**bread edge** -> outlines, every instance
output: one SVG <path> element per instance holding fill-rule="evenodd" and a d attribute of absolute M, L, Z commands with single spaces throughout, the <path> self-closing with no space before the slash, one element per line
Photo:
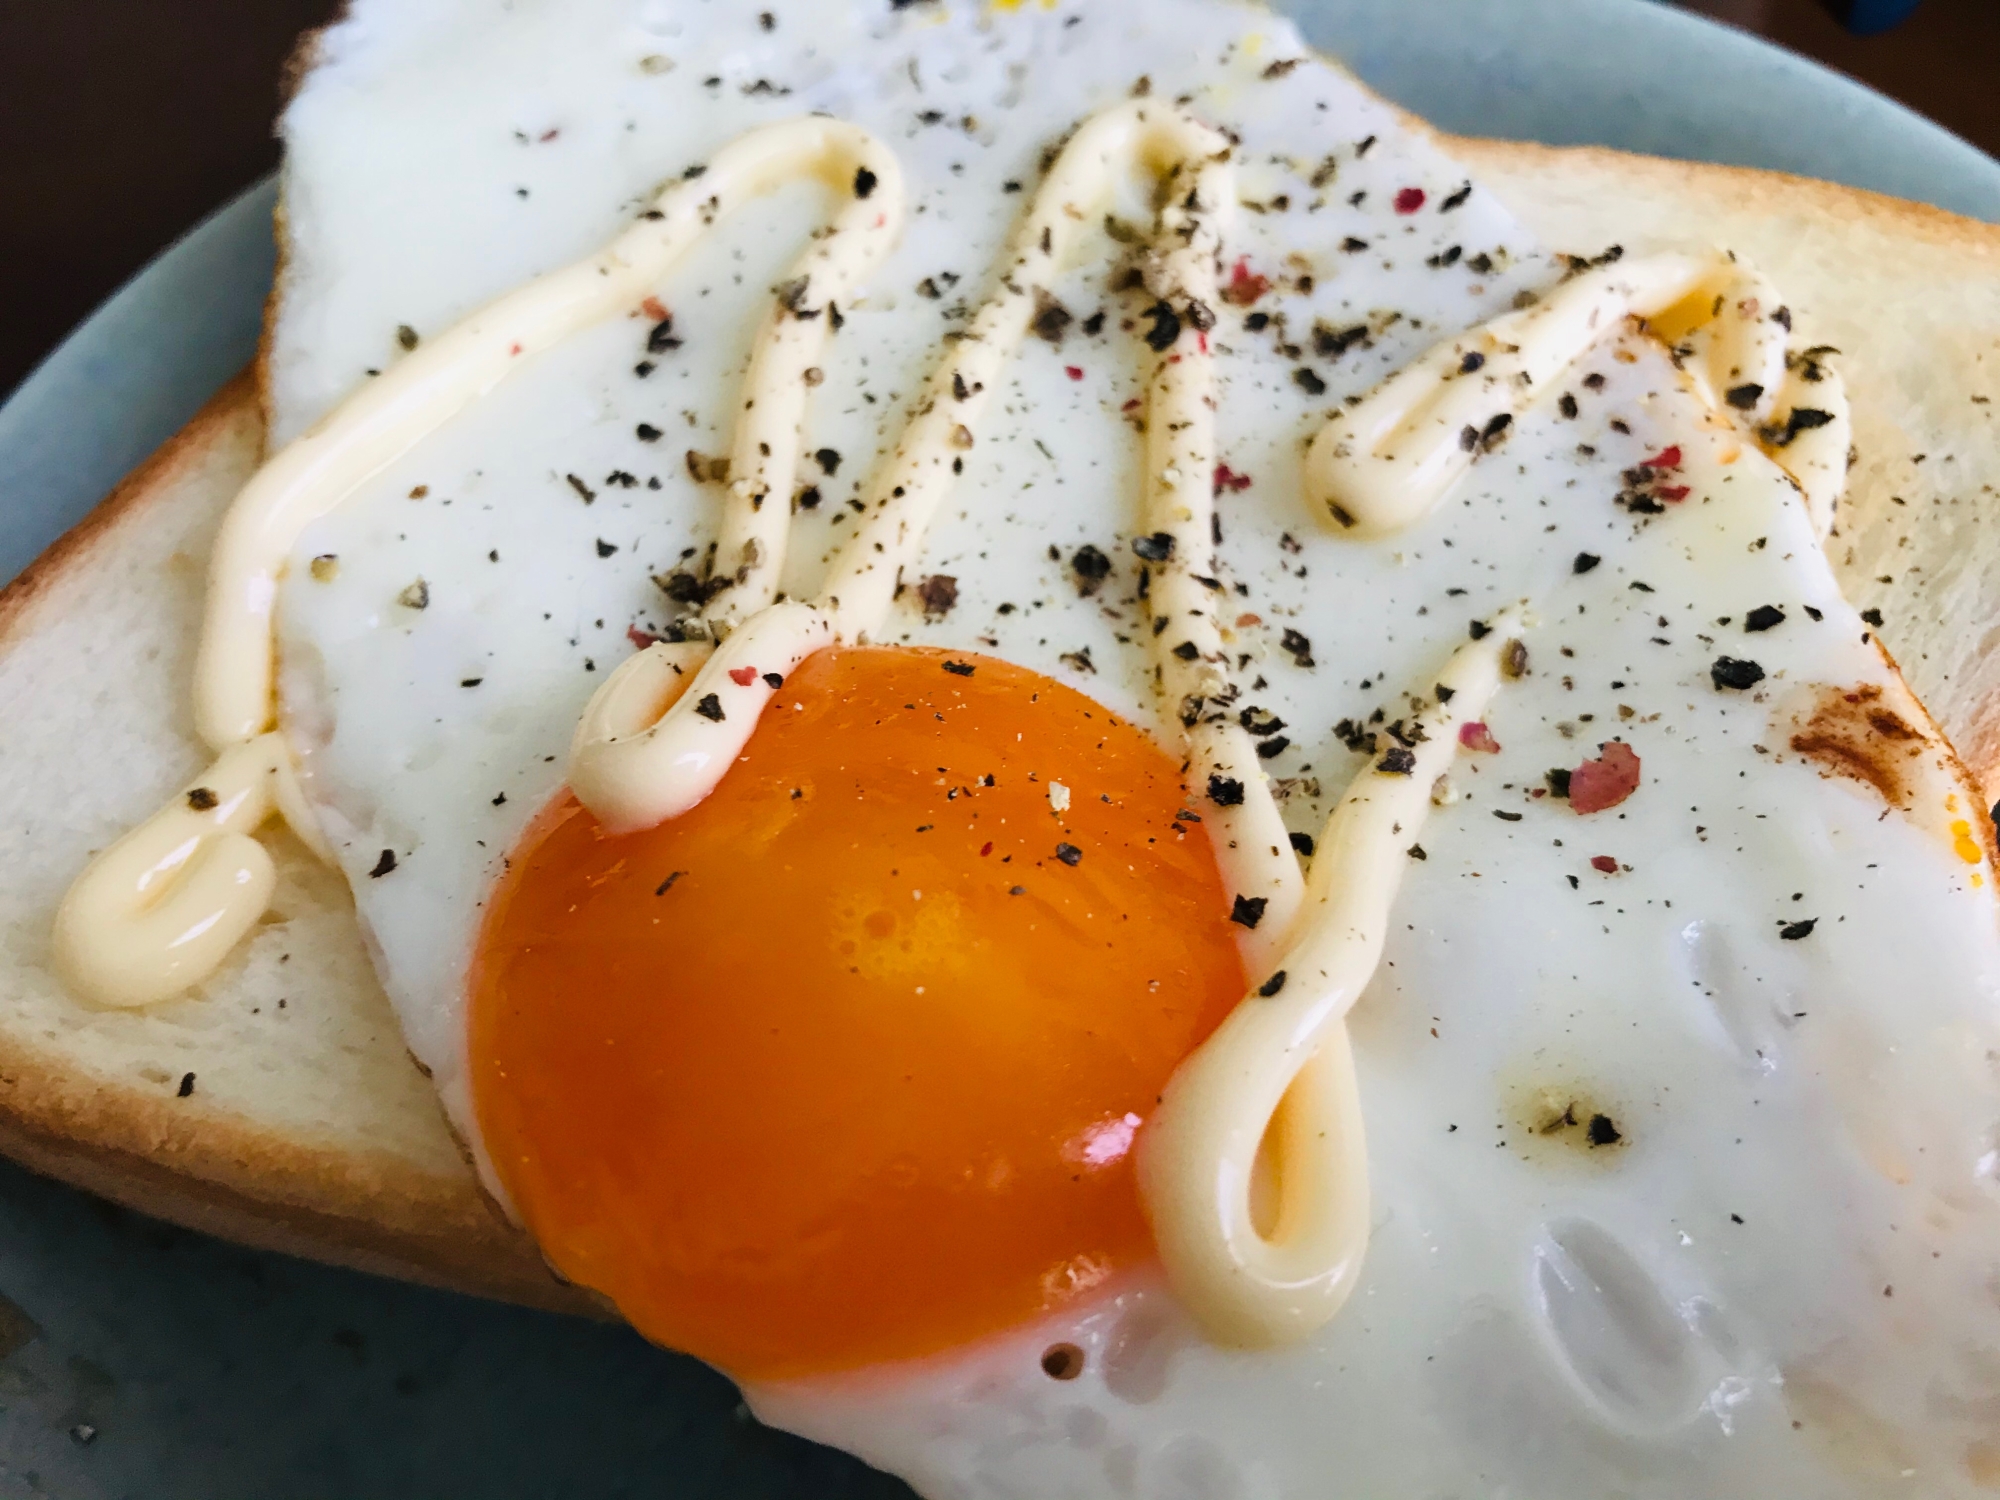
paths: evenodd
<path fill-rule="evenodd" d="M 1483 162 L 1504 161 L 1550 168 L 1563 163 L 1578 163 L 1640 179 L 1700 178 L 1706 190 L 1725 183 L 1738 201 L 1766 203 L 1775 186 L 1790 209 L 1806 208 L 1851 222 L 1892 223 L 1893 232 L 1963 252 L 1969 250 L 2000 262 L 2000 227 L 1928 204 L 1779 170 L 1660 157 L 1602 146 L 1561 146 L 1447 134 L 1405 115 L 1405 121 L 1425 133 L 1441 149 L 1475 169 Z"/>
<path fill-rule="evenodd" d="M 60 1050 L 0 1036 L 0 1153 L 133 1209 L 233 1241 L 353 1268 L 565 1311 L 596 1312 L 595 1301 L 556 1282 L 525 1233 L 510 1225 L 479 1189 L 470 1168 L 459 1181 L 416 1170 L 392 1156 L 316 1148 L 226 1114 L 190 1111 L 177 1101 L 72 1067 Z M 0 652 L 18 649 L 31 637 L 60 582 L 91 565 L 97 551 L 247 420 L 263 421 L 254 374 L 246 369 L 232 379 L 184 426 L 0 592 Z"/>
<path fill-rule="evenodd" d="M 112 528 L 143 507 L 154 490 L 172 481 L 200 460 L 203 454 L 241 415 L 242 406 L 256 397 L 253 377 L 247 369 L 236 374 L 200 408 L 192 418 L 126 476 L 77 523 L 62 534 L 0 590 L 0 650 L 8 649 L 33 622 L 33 614 L 45 594 L 72 569 L 88 564 L 90 552 Z"/>

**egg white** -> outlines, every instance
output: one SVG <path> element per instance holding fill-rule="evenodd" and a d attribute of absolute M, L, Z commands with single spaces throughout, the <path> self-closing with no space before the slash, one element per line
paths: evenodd
<path fill-rule="evenodd" d="M 1334 723 L 1400 715 L 1475 620 L 1521 596 L 1533 600 L 1532 670 L 1489 715 L 1500 754 L 1465 758 L 1413 854 L 1382 971 L 1353 1018 L 1377 1203 L 1368 1271 L 1348 1310 L 1302 1347 L 1250 1354 L 1209 1347 L 1158 1284 L 1119 1284 L 1030 1330 L 912 1367 L 750 1393 L 760 1413 L 951 1495 L 1875 1495 L 1890 1481 L 1959 1494 L 2000 1392 L 1994 1149 L 1999 958 L 1991 894 L 1935 835 L 1786 753 L 1772 716 L 1799 685 L 1886 682 L 1889 672 L 1834 585 L 1794 491 L 1753 451 L 1733 465 L 1659 349 L 1631 339 L 1593 355 L 1575 419 L 1539 409 L 1428 522 L 1386 542 L 1347 541 L 1298 499 L 1301 446 L 1334 403 L 1556 274 L 1506 210 L 1464 173 L 1343 75 L 1306 55 L 1288 23 L 1225 0 L 965 7 L 703 0 L 357 0 L 286 115 L 288 255 L 271 357 L 274 437 L 295 435 L 417 337 L 607 239 L 653 191 L 750 125 L 818 108 L 865 124 L 895 147 L 913 189 L 910 231 L 834 344 L 808 430 L 841 461 L 796 529 L 786 586 L 810 592 L 856 486 L 984 280 L 1048 146 L 1141 80 L 1241 136 L 1242 203 L 1228 241 L 1275 289 L 1218 327 L 1224 453 L 1250 487 L 1224 495 L 1217 572 L 1238 595 L 1245 696 L 1286 719 L 1287 821 L 1308 832 L 1359 765 Z M 408 1038 L 469 1141 L 462 979 L 488 887 L 527 819 L 556 790 L 576 713 L 606 672 L 673 611 L 652 576 L 701 561 L 720 493 L 689 478 L 685 451 L 719 455 L 755 316 L 822 208 L 800 187 L 731 220 L 659 290 L 683 347 L 648 356 L 644 315 L 587 332 L 539 358 L 308 531 L 279 600 L 283 708 Z M 1105 332 L 1030 344 L 927 549 L 924 569 L 957 579 L 958 605 L 934 621 L 909 597 L 893 637 L 991 651 L 1057 676 L 1152 724 L 1136 573 L 1135 303 L 1107 289 L 1111 234 L 1058 288 L 1077 319 L 1104 308 Z M 1641 754 L 1645 784 L 1617 810 L 1585 819 L 1533 790 L 1616 734 Z M 1671 442 L 1688 449 L 1696 495 L 1646 521 L 1614 506 L 1621 471 Z M 1617 1121 L 1615 1148 L 1536 1129 L 1557 1094 Z M 1068 560 L 1087 541 L 1119 563 L 1096 597 L 1080 598 Z M 1758 659 L 1765 691 L 1725 694 L 1708 677 L 1718 654 Z M 1040 1351 L 1060 1339 L 1086 1351 L 1080 1379 L 1044 1376 Z M 1372 333 L 1337 355 L 1315 348 L 1314 323 Z M 1741 617 L 1762 603 L 1785 609 L 1784 626 L 1746 637 Z M 1118 216 L 1147 222 L 1135 189 Z M 397 602 L 421 578 L 427 608 Z"/>

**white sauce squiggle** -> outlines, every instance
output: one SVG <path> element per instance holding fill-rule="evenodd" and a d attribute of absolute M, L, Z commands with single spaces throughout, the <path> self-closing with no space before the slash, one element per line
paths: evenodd
<path fill-rule="evenodd" d="M 1519 417 L 1536 404 L 1554 399 L 1559 382 L 1583 355 L 1637 316 L 1677 353 L 1698 394 L 1718 412 L 1732 413 L 1800 488 L 1821 538 L 1827 535 L 1846 475 L 1852 423 L 1842 380 L 1811 351 L 1788 351 L 1790 320 L 1768 280 L 1733 257 L 1668 254 L 1591 269 L 1575 276 L 1532 305 L 1437 345 L 1330 420 L 1315 437 L 1306 460 L 1307 496 L 1360 536 L 1385 535 L 1413 524 L 1432 509 Z"/>
<path fill-rule="evenodd" d="M 824 612 L 796 600 L 760 609 L 719 646 L 704 640 L 656 643 L 624 661 L 589 699 L 573 737 L 567 778 L 571 791 L 613 832 L 638 831 L 682 815 L 705 799 L 740 755 L 775 690 L 806 657 L 834 641 L 832 622 Z"/>
<path fill-rule="evenodd" d="M 57 922 L 58 959 L 81 992 L 117 1004 L 166 999 L 212 971 L 269 902 L 271 859 L 247 834 L 277 809 L 317 841 L 271 712 L 270 612 L 279 568 L 303 527 L 505 375 L 519 357 L 632 304 L 719 213 L 807 167 L 854 195 L 766 318 L 746 378 L 718 552 L 726 586 L 704 610 L 704 639 L 652 645 L 615 671 L 585 709 L 572 749 L 571 788 L 612 829 L 649 827 L 697 806 L 737 758 L 774 691 L 806 656 L 837 639 L 865 641 L 886 619 L 901 572 L 918 558 L 927 524 L 962 468 L 1005 365 L 1027 334 L 1042 290 L 1121 173 L 1142 165 L 1164 179 L 1149 285 L 1157 298 L 1148 402 L 1145 490 L 1157 682 L 1185 728 L 1194 783 L 1210 791 L 1209 830 L 1228 891 L 1264 901 L 1264 920 L 1241 936 L 1248 965 L 1267 974 L 1277 953 L 1301 977 L 1281 1004 L 1270 979 L 1177 1074 L 1142 1151 L 1142 1186 L 1169 1275 L 1215 1335 L 1240 1344 L 1298 1337 L 1335 1313 L 1351 1286 L 1365 1245 L 1368 1176 L 1345 1012 L 1373 969 L 1394 877 L 1392 837 L 1367 810 L 1378 802 L 1415 827 L 1431 775 L 1492 688 L 1494 650 L 1468 648 L 1444 680 L 1464 685 L 1456 717 L 1387 795 L 1348 794 L 1308 888 L 1248 734 L 1233 717 L 1212 550 L 1215 378 L 1207 331 L 1213 325 L 1221 218 L 1235 201 L 1229 141 L 1182 110 L 1139 100 L 1095 116 L 1064 147 L 1014 237 L 999 288 L 942 363 L 869 489 L 861 526 L 832 564 L 820 605 L 776 600 L 809 376 L 843 299 L 894 241 L 904 201 L 897 165 L 862 131 L 817 119 L 752 133 L 719 154 L 699 188 L 680 183 L 604 254 L 522 288 L 432 342 L 274 459 L 237 500 L 218 543 L 196 695 L 203 733 L 228 748 L 202 784 L 108 851 L 75 884 Z M 1285 1195 L 1270 1239 L 1251 1222 L 1248 1175 L 1274 1114 Z"/>
<path fill-rule="evenodd" d="M 518 367 L 520 361 L 587 327 L 635 308 L 718 219 L 787 182 L 809 174 L 825 181 L 843 200 L 832 221 L 795 268 L 754 347 L 732 459 L 732 495 L 743 498 L 725 528 L 739 557 L 751 541 L 783 542 L 807 382 L 834 320 L 826 308 L 849 295 L 896 243 L 904 214 L 904 188 L 896 158 L 865 130 L 833 119 L 807 118 L 750 131 L 720 152 L 698 176 L 668 186 L 644 216 L 595 256 L 538 278 L 464 318 L 367 385 L 269 462 L 237 498 L 216 542 L 195 692 L 198 729 L 218 749 L 268 728 L 273 713 L 271 615 L 279 570 L 304 528 Z M 770 589 L 782 547 L 770 544 L 738 590 Z M 765 512 L 764 494 L 783 497 Z"/>
<path fill-rule="evenodd" d="M 55 969 L 72 991 L 100 1005 L 130 1008 L 168 999 L 213 972 L 268 907 L 277 876 L 270 856 L 251 834 L 274 813 L 284 816 L 321 858 L 332 861 L 297 786 L 289 751 L 280 733 L 273 730 L 227 750 L 159 812 L 98 855 L 70 888 L 56 915 L 51 944 Z"/>
<path fill-rule="evenodd" d="M 1229 141 L 1178 108 L 1141 100 L 1093 116 L 1065 145 L 1009 242 L 996 290 L 932 375 L 893 449 L 867 482 L 859 525 L 833 560 L 816 608 L 788 602 L 747 617 L 712 659 L 708 642 L 658 643 L 621 665 L 593 696 L 572 742 L 569 785 L 606 827 L 619 832 L 649 827 L 696 805 L 711 791 L 748 742 L 769 693 L 763 674 L 783 675 L 826 640 L 865 641 L 883 627 L 903 571 L 917 562 L 930 519 L 960 473 L 1006 366 L 1030 330 L 1038 298 L 1123 174 L 1137 164 L 1170 177 L 1194 165 L 1203 201 L 1226 205 L 1234 194 L 1226 175 Z M 1212 305 L 1214 238 L 1200 215 L 1176 201 L 1161 215 L 1164 271 L 1155 291 L 1164 298 L 1181 295 L 1173 284 L 1203 262 Z M 1201 456 L 1184 458 L 1189 491 L 1201 490 L 1213 471 L 1212 438 Z M 1180 335 L 1189 349 L 1202 342 L 1199 404 L 1213 401 L 1204 339 L 1191 325 Z M 725 511 L 725 531 L 745 500 L 732 490 Z M 1246 740 L 1229 764 L 1256 764 Z M 1207 547 L 1206 511 L 1198 525 L 1200 546 Z M 732 669 L 750 678 L 746 686 L 728 676 Z M 1172 425 L 1153 418 L 1154 431 Z"/>
<path fill-rule="evenodd" d="M 1179 108 L 1138 100 L 1095 116 L 1063 148 L 1011 242 L 997 291 L 947 353 L 865 494 L 865 509 L 815 604 L 777 599 L 808 388 L 836 312 L 896 239 L 904 193 L 894 158 L 857 127 L 815 118 L 750 133 L 719 154 L 702 179 L 667 188 L 647 217 L 598 256 L 520 288 L 431 342 L 275 458 L 237 499 L 218 542 L 197 684 L 198 723 L 223 755 L 194 787 L 95 861 L 71 890 L 56 923 L 57 963 L 81 994 L 115 1005 L 166 999 L 211 972 L 266 907 L 275 873 L 250 831 L 279 811 L 325 856 L 272 717 L 271 609 L 279 570 L 302 528 L 516 367 L 515 361 L 639 300 L 722 212 L 807 171 L 846 195 L 766 318 L 745 380 L 717 555 L 724 586 L 703 609 L 703 639 L 651 645 L 613 673 L 585 709 L 572 747 L 570 786 L 611 830 L 650 827 L 697 806 L 737 759 L 776 688 L 814 650 L 879 632 L 937 507 L 951 488 L 1047 284 L 1122 173 L 1143 165 L 1165 188 L 1147 279 L 1157 303 L 1146 427 L 1144 488 L 1156 681 L 1186 733 L 1190 771 L 1228 892 L 1265 903 L 1240 943 L 1258 985 L 1177 1071 L 1138 1141 L 1139 1185 L 1166 1272 L 1183 1300 L 1218 1341 L 1251 1346 L 1300 1339 L 1335 1315 L 1356 1284 L 1369 1230 L 1367 1153 L 1346 1015 L 1375 972 L 1408 845 L 1421 831 L 1434 782 L 1503 679 L 1520 616 L 1509 610 L 1444 668 L 1417 743 L 1360 773 L 1330 817 L 1305 880 L 1249 735 L 1237 720 L 1215 600 L 1223 595 L 1211 543 L 1216 401 L 1212 327 L 1223 216 L 1235 202 L 1229 141 Z M 1691 380 L 1712 404 L 1737 411 L 1828 515 L 1845 467 L 1848 415 L 1838 381 L 1808 354 L 1788 355 L 1768 285 L 1732 261 L 1666 257 L 1579 274 L 1540 303 L 1435 349 L 1322 430 L 1307 460 L 1310 491 L 1345 524 L 1375 534 L 1410 524 L 1432 508 L 1493 437 L 1547 392 L 1592 344 L 1635 314 L 1679 347 Z M 1260 1154 L 1276 1165 L 1274 1202 L 1257 1203 Z M 1793 419 L 1808 396 L 1827 417 L 1816 426 Z"/>
<path fill-rule="evenodd" d="M 280 570 L 303 529 L 538 352 L 597 322 L 632 311 L 720 217 L 793 179 L 816 176 L 838 195 L 839 207 L 783 285 L 753 348 L 732 459 L 732 507 L 722 536 L 737 566 L 722 614 L 767 603 L 775 591 L 810 378 L 836 313 L 899 238 L 905 191 L 896 158 L 864 129 L 817 116 L 750 131 L 719 153 L 704 170 L 667 187 L 638 221 L 593 257 L 536 279 L 473 313 L 365 386 L 259 470 L 232 504 L 215 545 L 195 686 L 196 728 L 222 756 L 208 777 L 225 781 L 244 764 L 279 758 L 277 808 L 314 851 L 332 862 L 316 823 L 298 794 L 284 737 L 270 730 L 274 714 L 272 614 Z M 177 802 L 92 862 L 69 891 L 58 920 L 57 957 L 77 989 L 103 1004 L 135 1006 L 170 998 L 209 975 L 267 906 L 272 880 L 269 857 L 244 837 L 273 804 L 240 801 L 224 805 L 263 809 L 247 825 L 189 824 Z"/>
<path fill-rule="evenodd" d="M 1456 754 L 1461 726 L 1483 719 L 1522 619 L 1517 610 L 1496 615 L 1489 635 L 1458 650 L 1436 680 L 1445 693 L 1417 717 L 1425 736 L 1400 760 L 1394 751 L 1357 776 L 1325 825 L 1296 919 L 1272 935 L 1277 952 L 1254 990 L 1177 1070 L 1139 1140 L 1138 1177 L 1161 1258 L 1176 1291 L 1217 1341 L 1252 1347 L 1302 1339 L 1336 1314 L 1356 1285 L 1368 1242 L 1370 1197 L 1363 1124 L 1345 1018 L 1380 961 L 1390 907 L 1431 804 L 1431 787 Z M 1264 1226 L 1254 1204 L 1259 1153 L 1268 1133 L 1275 1166 L 1276 1202 Z"/>
<path fill-rule="evenodd" d="M 1260 968 L 1275 937 L 1289 929 L 1305 892 L 1300 868 L 1251 736 L 1235 715 L 1237 690 L 1228 678 L 1229 657 L 1215 610 L 1226 595 L 1213 553 L 1214 476 L 1217 470 L 1215 370 L 1204 326 L 1217 299 L 1217 267 L 1222 257 L 1217 215 L 1234 204 L 1233 170 L 1225 163 L 1209 162 L 1196 173 L 1192 192 L 1170 203 L 1160 218 L 1158 288 L 1167 301 L 1193 314 L 1177 341 L 1158 361 L 1149 382 L 1145 440 L 1144 523 L 1156 551 L 1166 538 L 1165 558 L 1150 564 L 1147 597 L 1156 677 L 1164 702 L 1185 728 L 1191 789 L 1239 788 L 1205 803 L 1205 819 L 1228 892 L 1266 902 L 1258 926 L 1243 930 L 1238 943 L 1250 968 Z"/>
<path fill-rule="evenodd" d="M 1214 601 L 1223 595 L 1212 552 L 1215 374 L 1209 340 L 1221 253 L 1219 221 L 1235 201 L 1228 141 L 1181 111 L 1141 102 L 1097 115 L 1064 148 L 1014 237 L 1000 289 L 938 369 L 891 456 L 871 482 L 865 525 L 835 559 L 819 608 L 783 602 L 752 616 L 716 650 L 704 642 L 659 643 L 626 662 L 593 696 L 573 744 L 570 786 L 614 830 L 653 826 L 700 803 L 743 750 L 773 689 L 766 685 L 830 639 L 865 640 L 885 620 L 901 570 L 917 561 L 927 523 L 973 446 L 987 394 L 1030 326 L 1036 290 L 1121 169 L 1140 159 L 1167 178 L 1148 286 L 1158 299 L 1146 420 L 1144 523 L 1153 557 L 1148 591 L 1157 682 L 1186 729 L 1192 785 L 1210 792 L 1204 815 L 1227 891 L 1264 900 L 1263 916 L 1240 940 L 1251 971 L 1269 976 L 1177 1074 L 1141 1139 L 1141 1188 L 1165 1267 L 1178 1293 L 1216 1339 L 1246 1346 L 1299 1339 L 1334 1315 L 1353 1287 L 1366 1247 L 1369 1194 L 1365 1146 L 1345 1012 L 1372 976 L 1401 866 L 1399 832 L 1421 825 L 1432 782 L 1455 751 L 1458 725 L 1479 717 L 1498 680 L 1506 636 L 1461 650 L 1440 681 L 1456 694 L 1424 721 L 1435 734 L 1401 775 L 1365 773 L 1335 813 L 1308 887 L 1250 737 L 1238 721 Z M 1258 1150 L 1275 1116 L 1282 1199 L 1269 1237 L 1254 1223 L 1249 1193 Z"/>

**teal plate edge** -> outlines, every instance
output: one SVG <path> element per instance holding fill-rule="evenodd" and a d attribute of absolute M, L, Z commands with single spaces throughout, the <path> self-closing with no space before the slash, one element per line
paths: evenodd
<path fill-rule="evenodd" d="M 626 1330 L 498 1306 L 235 1248 L 141 1218 L 0 1163 L 0 1500 L 31 1494 L 71 1500 L 368 1497 L 662 1496 L 743 1500 L 888 1500 L 909 1491 L 850 1459 L 759 1427 L 724 1380 L 691 1361 L 648 1348 Z M 1847 79 L 1746 35 L 1645 0 L 1292 0 L 1304 33 L 1386 96 L 1452 132 L 1620 149 L 1802 173 L 2000 221 L 2000 164 L 1919 116 Z M 105 303 L 0 406 L 0 579 L 12 577 L 173 432 L 254 355 L 273 264 L 274 183 L 264 181 L 205 219 Z"/>

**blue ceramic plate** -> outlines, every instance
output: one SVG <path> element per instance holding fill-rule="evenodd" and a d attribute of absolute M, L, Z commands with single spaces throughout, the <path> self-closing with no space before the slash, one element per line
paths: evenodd
<path fill-rule="evenodd" d="M 904 1487 L 841 1456 L 760 1428 L 742 1412 L 729 1385 L 693 1362 L 653 1350 L 622 1330 L 504 1308 L 232 1248 L 150 1222 L 0 1165 L 0 1495 L 208 1500 L 218 1497 L 400 1497 L 661 1496 L 772 1500 L 908 1496 Z M 2000 221 L 2000 164 L 1897 105 L 1823 69 L 1737 33 L 1640 0 L 1284 0 L 1314 42 L 1344 59 L 1375 88 L 1453 132 L 1586 144 L 1807 173 Z M 268 182 L 217 212 L 110 299 L 0 409 L 0 579 L 13 576 L 253 356 L 272 259 Z"/>

